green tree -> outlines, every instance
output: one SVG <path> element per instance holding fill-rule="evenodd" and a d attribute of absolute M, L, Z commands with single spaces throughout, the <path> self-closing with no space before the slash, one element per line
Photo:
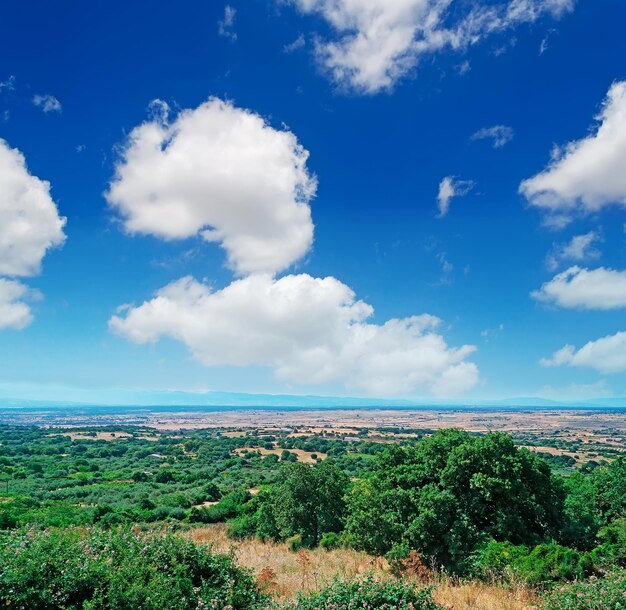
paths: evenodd
<path fill-rule="evenodd" d="M 347 477 L 340 469 L 328 462 L 313 466 L 300 463 L 286 462 L 281 466 L 277 481 L 270 492 L 259 497 L 259 508 L 256 513 L 258 522 L 257 533 L 264 537 L 274 537 L 284 539 L 299 535 L 305 544 L 314 545 L 318 543 L 325 532 L 339 532 L 343 528 L 346 506 L 344 498 L 349 482 Z"/>
<path fill-rule="evenodd" d="M 458 430 L 443 430 L 412 446 L 392 446 L 380 457 L 378 467 L 371 479 L 356 488 L 351 495 L 347 525 L 348 538 L 358 547 L 380 555 L 400 546 L 407 550 L 415 549 L 437 563 L 458 572 L 465 572 L 467 558 L 480 543 L 489 539 L 508 540 L 516 544 L 536 544 L 555 535 L 561 526 L 563 517 L 563 490 L 547 464 L 526 450 L 517 448 L 510 436 L 495 433 L 477 437 Z"/>

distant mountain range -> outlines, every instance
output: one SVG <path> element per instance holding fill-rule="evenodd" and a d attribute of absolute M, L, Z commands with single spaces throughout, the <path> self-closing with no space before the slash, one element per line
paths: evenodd
<path fill-rule="evenodd" d="M 559 401 L 536 397 L 522 397 L 497 400 L 437 400 L 429 399 L 415 400 L 320 396 L 308 395 L 257 394 L 226 392 L 143 391 L 138 390 L 117 390 L 98 392 L 98 401 L 84 392 L 86 401 L 78 397 L 72 400 L 9 398 L 0 398 L 0 408 L 31 408 L 112 407 L 160 408 L 177 407 L 209 408 L 214 409 L 221 407 L 230 408 L 397 408 L 405 409 L 412 408 L 588 408 L 626 408 L 626 397 L 618 397 Z"/>

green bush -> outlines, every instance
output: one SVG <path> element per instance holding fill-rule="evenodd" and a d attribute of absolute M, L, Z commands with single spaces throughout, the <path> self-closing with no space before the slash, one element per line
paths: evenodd
<path fill-rule="evenodd" d="M 575 583 L 563 586 L 553 591 L 546 597 L 542 606 L 544 610 L 626 610 L 626 570 L 617 570 L 600 579 L 592 579 L 586 582 Z"/>
<path fill-rule="evenodd" d="M 410 584 L 399 581 L 381 582 L 369 578 L 347 582 L 338 580 L 322 591 L 311 595 L 299 596 L 296 600 L 277 606 L 277 610 L 359 610 L 367 608 L 379 610 L 441 610 L 440 606 L 433 601 L 430 589 L 426 588 L 419 590 Z"/>
<path fill-rule="evenodd" d="M 514 569 L 521 578 L 530 585 L 540 585 L 555 582 L 569 581 L 583 578 L 592 572 L 592 562 L 588 555 L 566 547 L 552 543 L 538 545 L 525 557 L 519 559 L 514 565 Z"/>
<path fill-rule="evenodd" d="M 614 521 L 606 527 L 601 529 L 598 535 L 598 538 L 601 544 L 590 552 L 590 554 L 595 565 L 604 568 L 608 568 L 612 566 L 626 566 L 626 519 L 621 518 Z"/>
<path fill-rule="evenodd" d="M 484 579 L 510 579 L 516 581 L 521 580 L 532 586 L 545 585 L 551 583 L 569 581 L 583 578 L 592 571 L 593 565 L 590 555 L 554 543 L 538 545 L 531 549 L 522 545 L 514 545 L 509 542 L 498 542 L 492 541 L 479 549 L 473 556 L 473 571 L 475 575 Z"/>
<path fill-rule="evenodd" d="M 187 540 L 160 532 L 138 533 L 126 530 L 113 530 L 69 528 L 61 530 L 40 530 L 14 531 L 0 536 L 0 606 L 22 610 L 194 610 L 198 608 L 217 610 L 252 610 L 263 607 L 265 600 L 248 573 L 234 566 L 231 558 L 216 554 Z"/>
<path fill-rule="evenodd" d="M 341 535 L 334 532 L 327 532 L 322 535 L 320 542 L 320 546 L 326 550 L 330 550 L 338 548 L 342 545 L 342 540 Z"/>
<path fill-rule="evenodd" d="M 227 530 L 227 536 L 233 539 L 240 540 L 247 538 L 254 537 L 256 533 L 257 525 L 254 515 L 242 515 L 229 522 Z"/>
<path fill-rule="evenodd" d="M 515 545 L 508 542 L 496 542 L 492 540 L 477 551 L 472 557 L 474 575 L 480 578 L 487 579 L 523 581 L 532 586 L 543 585 L 556 582 L 564 582 L 583 578 L 591 573 L 593 569 L 593 562 L 590 553 L 581 553 L 575 550 L 554 543 L 546 544 L 540 544 L 531 549 L 522 545 Z"/>
<path fill-rule="evenodd" d="M 520 545 L 515 545 L 509 542 L 497 542 L 493 540 L 478 549 L 472 556 L 472 574 L 477 577 L 488 580 L 505 580 L 512 576 L 513 566 L 528 556 L 529 552 L 528 546 Z"/>
<path fill-rule="evenodd" d="M 301 535 L 297 534 L 292 536 L 285 541 L 288 547 L 292 552 L 296 552 L 305 547 L 310 545 L 306 544 Z"/>

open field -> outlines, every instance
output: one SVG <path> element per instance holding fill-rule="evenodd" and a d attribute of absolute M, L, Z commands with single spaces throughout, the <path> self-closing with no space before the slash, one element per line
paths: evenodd
<path fill-rule="evenodd" d="M 511 433 L 518 444 L 542 453 L 569 458 L 578 465 L 598 458 L 609 460 L 619 454 L 626 445 L 626 411 L 617 409 L 488 409 L 484 408 L 356 409 L 212 409 L 174 408 L 170 410 L 111 408 L 84 408 L 39 410 L 0 409 L 0 422 L 7 424 L 32 424 L 53 428 L 64 427 L 75 439 L 111 441 L 129 435 L 129 427 L 148 440 L 157 440 L 159 433 L 173 435 L 195 430 L 209 430 L 229 438 L 243 437 L 252 432 L 294 438 L 310 436 L 339 439 L 349 441 L 359 439 L 382 443 L 415 438 L 442 428 L 460 428 L 476 433 L 499 431 Z M 121 429 L 116 432 L 107 431 L 86 433 L 70 429 L 85 426 L 114 426 Z"/>
<path fill-rule="evenodd" d="M 626 411 L 597 409 L 496 409 L 470 408 L 372 409 L 238 409 L 210 410 L 177 408 L 170 411 L 143 409 L 112 408 L 92 411 L 88 408 L 60 410 L 0 409 L 0 422 L 7 424 L 34 424 L 42 426 L 78 427 L 100 425 L 140 425 L 158 430 L 171 431 L 210 428 L 230 428 L 229 436 L 248 429 L 262 428 L 269 433 L 281 431 L 301 434 L 303 428 L 317 434 L 324 432 L 339 435 L 353 435 L 364 429 L 392 428 L 419 429 L 437 429 L 455 427 L 476 432 L 500 431 L 511 432 L 535 432 L 556 435 L 568 432 L 583 441 L 621 442 L 612 437 L 617 432 L 626 437 Z"/>

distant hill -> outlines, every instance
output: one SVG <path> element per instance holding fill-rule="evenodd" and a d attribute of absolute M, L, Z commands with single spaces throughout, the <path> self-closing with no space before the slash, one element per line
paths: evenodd
<path fill-rule="evenodd" d="M 620 397 L 559 401 L 538 397 L 520 397 L 495 400 L 452 400 L 420 399 L 416 400 L 281 394 L 256 394 L 229 392 L 204 392 L 117 390 L 91 391 L 69 391 L 70 400 L 57 399 L 52 391 L 49 399 L 36 399 L 13 397 L 0 398 L 0 408 L 33 408 L 112 407 L 144 407 L 149 408 L 188 407 L 217 409 L 221 407 L 232 408 L 396 408 L 404 409 L 413 408 L 427 409 L 432 408 L 546 408 L 550 409 L 567 408 L 626 408 L 626 398 Z"/>

